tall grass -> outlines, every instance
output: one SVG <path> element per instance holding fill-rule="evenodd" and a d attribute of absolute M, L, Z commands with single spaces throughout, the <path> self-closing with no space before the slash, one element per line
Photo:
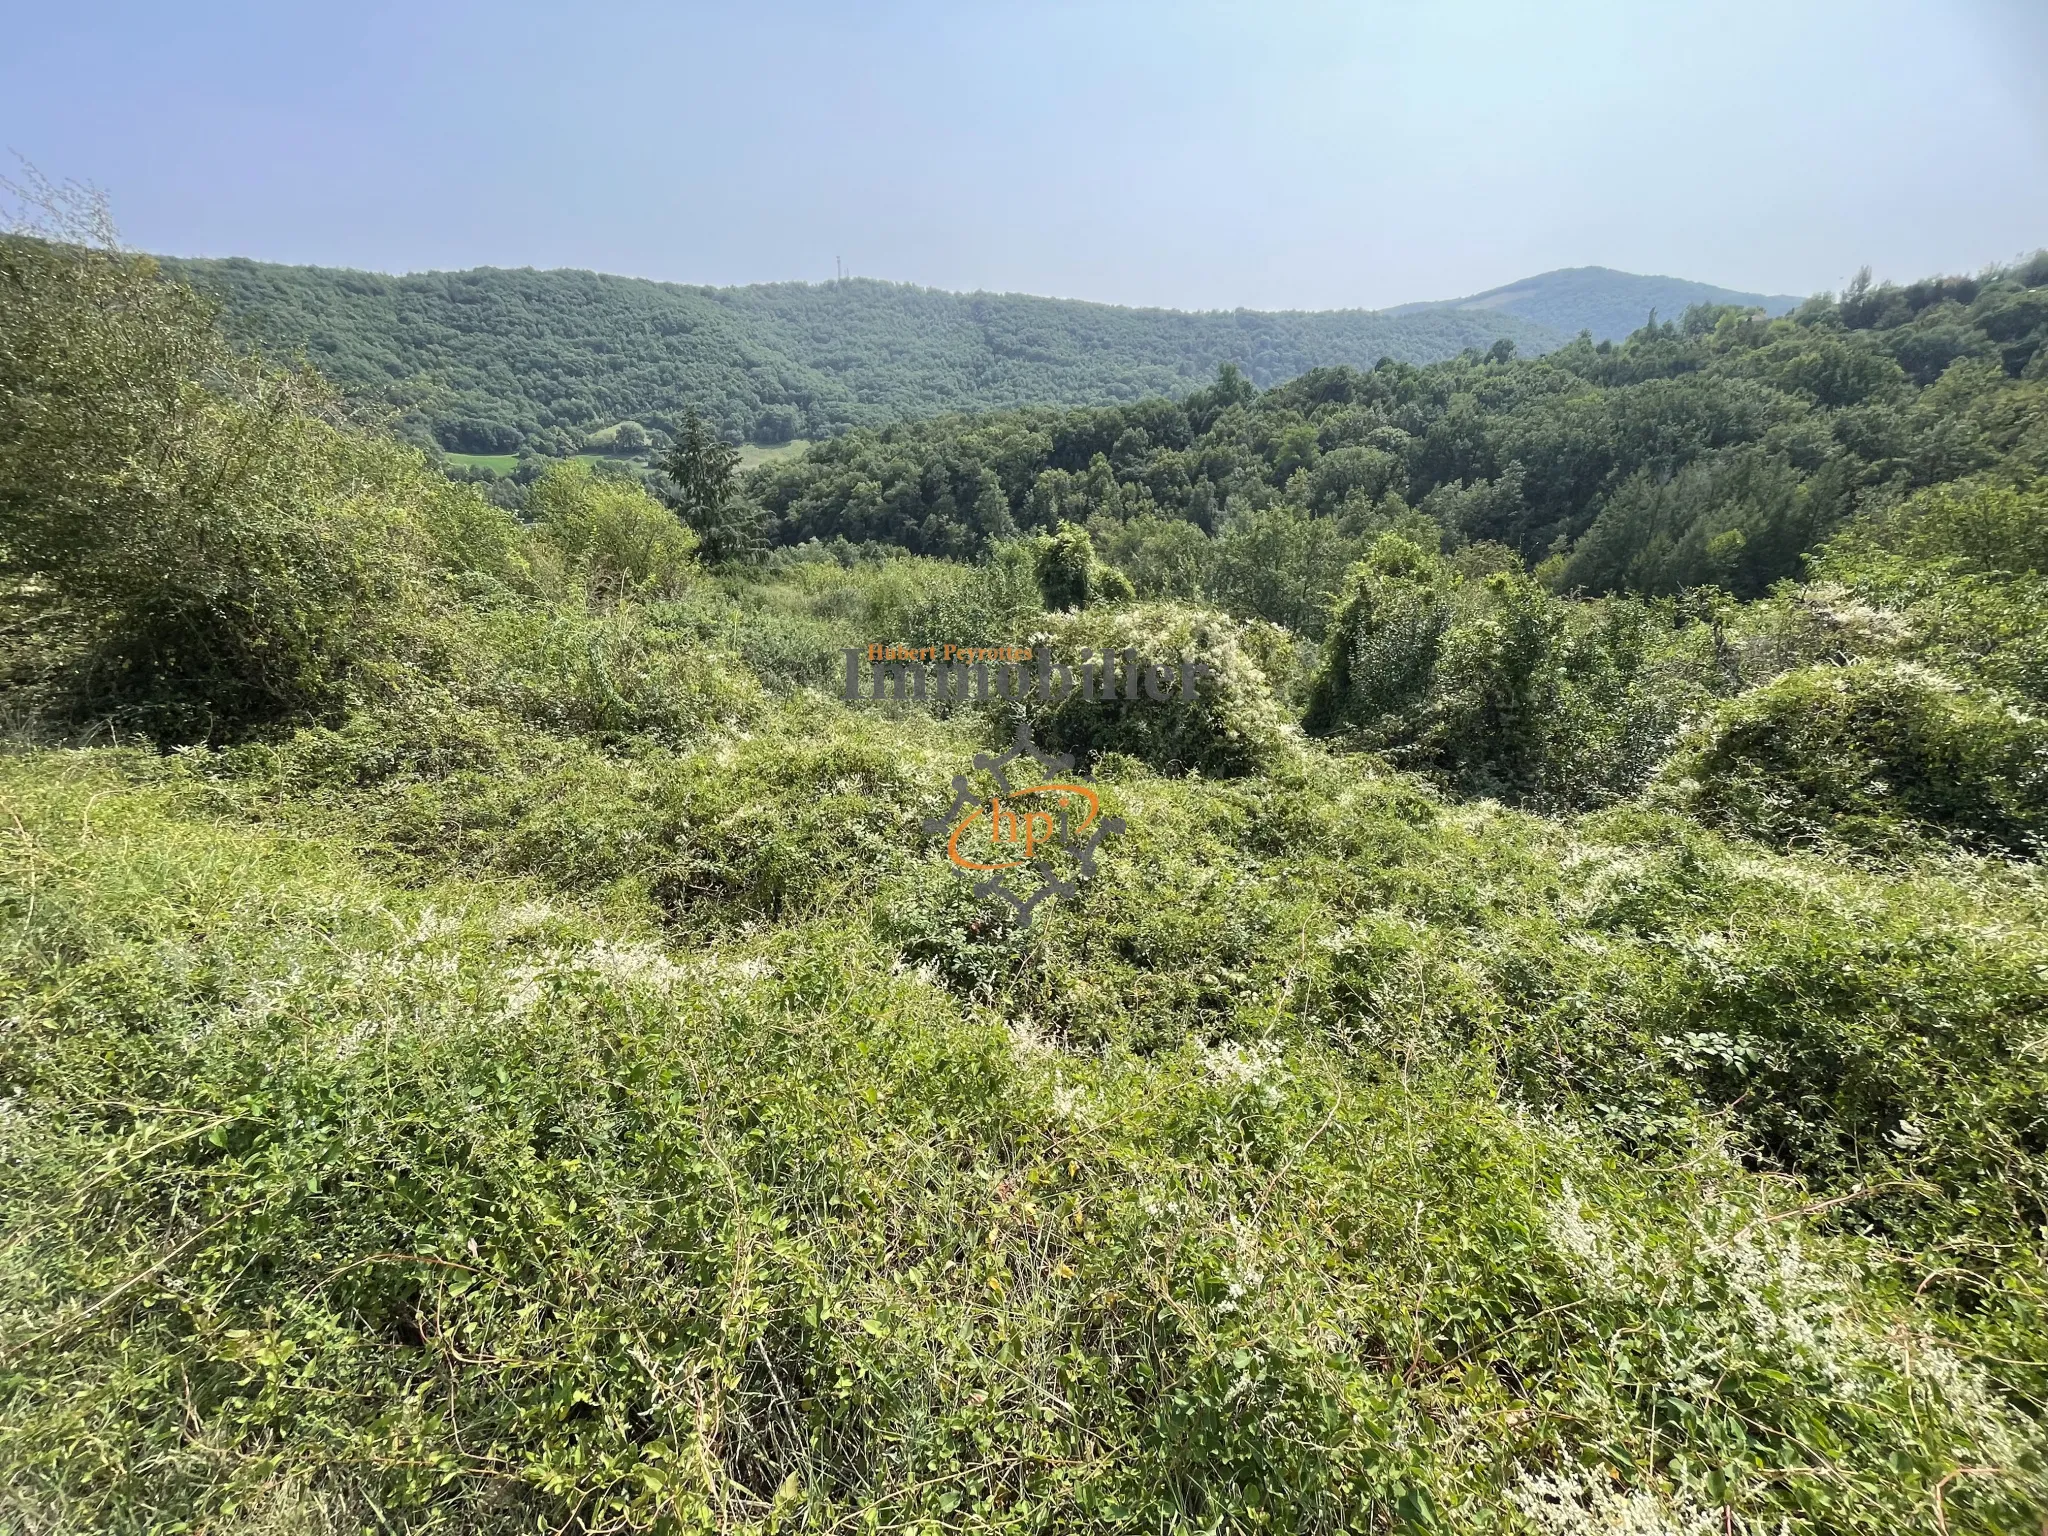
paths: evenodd
<path fill-rule="evenodd" d="M 625 758 L 571 754 L 552 778 L 413 767 L 335 774 L 328 737 L 213 760 L 49 753 L 5 765 L 8 975 L 4 1438 L 10 1518 L 25 1529 L 686 1529 L 1007 1528 L 1895 1530 L 1936 1512 L 1955 1530 L 2020 1530 L 2040 1499 L 2037 1215 L 2039 1068 L 2021 1068 L 2046 969 L 2038 881 L 1975 863 L 1886 878 L 1737 849 L 1655 818 L 1559 823 L 1441 806 L 1406 783 L 1329 765 L 1220 786 L 1122 770 L 1105 792 L 1133 829 L 1084 900 L 1015 942 L 986 926 L 914 828 L 970 739 L 960 727 L 831 712 Z"/>

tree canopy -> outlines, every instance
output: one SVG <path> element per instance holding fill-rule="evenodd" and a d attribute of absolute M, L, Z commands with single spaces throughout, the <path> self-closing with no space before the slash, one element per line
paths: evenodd
<path fill-rule="evenodd" d="M 330 380 L 395 407 L 403 436 L 461 454 L 575 453 L 589 436 L 627 419 L 672 434 L 688 404 L 729 440 L 770 444 L 949 411 L 1037 404 L 1102 404 L 1188 390 L 1230 360 L 1266 386 L 1324 364 L 1370 366 L 1384 356 L 1421 364 L 1508 336 L 1529 353 L 1564 342 L 1566 333 L 1514 315 L 1457 310 L 1398 316 L 1373 311 L 1187 313 L 1007 294 L 959 294 L 867 279 L 718 288 L 659 283 L 580 271 L 480 270 L 398 276 L 232 260 L 165 260 L 165 270 L 219 299 L 229 333 L 272 354 L 301 352 Z"/>
<path fill-rule="evenodd" d="M 1420 525 L 1430 546 L 1502 545 L 1563 590 L 1666 593 L 1710 583 L 1749 596 L 1798 571 L 1800 558 L 1852 514 L 1935 484 L 1990 470 L 2021 478 L 2048 468 L 2048 255 L 2010 268 L 1902 286 L 1858 283 L 1776 320 L 1737 306 L 1697 306 L 1613 345 L 1584 338 L 1535 358 L 1500 347 L 1421 366 L 1385 359 L 1369 370 L 1321 367 L 1261 393 L 1233 367 L 1196 392 L 1089 409 L 1036 408 L 940 418 L 853 431 L 749 476 L 775 543 L 882 544 L 951 557 L 970 556 L 1013 531 L 1085 525 L 1102 554 L 1154 595 L 1206 594 L 1310 630 L 1345 567 L 1381 530 Z"/>

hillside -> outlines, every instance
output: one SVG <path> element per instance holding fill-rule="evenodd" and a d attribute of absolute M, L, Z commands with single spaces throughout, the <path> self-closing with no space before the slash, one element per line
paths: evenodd
<path fill-rule="evenodd" d="M 540 467 L 516 516 L 229 345 L 202 304 L 134 259 L 73 241 L 0 240 L 0 1291 L 0 1528 L 33 1536 L 576 1532 L 1609 1536 L 2033 1536 L 2048 1502 L 2048 637 L 2048 258 L 1979 279 L 1858 292 L 1790 322 L 1723 312 L 1566 360 L 1319 371 L 1260 395 L 1230 374 L 1179 402 L 1140 402 L 1100 458 L 1029 477 L 1052 527 L 984 541 L 972 563 L 820 545 L 723 567 L 639 484 L 570 460 Z M 1546 393 L 1598 449 L 1638 453 L 1643 518 L 1668 485 L 1632 438 L 1703 448 L 1699 423 L 1768 421 L 1720 486 L 1761 497 L 1773 454 L 1812 483 L 1879 484 L 1772 590 L 1581 598 L 1537 580 L 1490 532 L 1501 484 L 1404 511 L 1360 480 L 1541 437 L 1519 410 Z M 1037 647 L 1086 682 L 1090 657 L 1134 655 L 1202 686 L 1017 697 L 845 699 L 842 654 L 874 642 Z M 1092 423 L 1001 415 L 850 436 L 855 460 L 903 447 L 929 470 L 928 524 L 1003 498 L 1005 460 Z M 997 811 L 1053 789 L 1096 801 L 1095 841 L 996 863 Z M 1213 597 L 1174 489 L 1215 456 L 1233 584 Z M 887 488 L 845 461 L 790 507 L 866 517 Z M 1061 777 L 996 780 L 981 765 L 1022 723 Z M 1020 927 L 964 869 L 1058 895 Z M 1335 553 L 1334 601 L 1300 604 Z"/>
<path fill-rule="evenodd" d="M 1768 321 L 1743 306 L 1694 307 L 1616 345 L 1579 338 L 1538 358 L 1462 356 L 1430 365 L 1318 369 L 1260 394 L 1233 376 L 1185 396 L 1110 407 L 957 415 L 844 434 L 750 477 L 772 543 L 889 544 L 924 553 L 970 557 L 1017 530 L 1049 531 L 1061 520 L 1084 526 L 1146 595 L 1202 596 L 1315 635 L 1348 567 L 1388 528 L 1420 529 L 1429 544 L 1500 544 L 1564 589 L 1665 594 L 1712 584 L 1751 598 L 1801 571 L 1805 554 L 1859 511 L 2006 461 L 2020 477 L 2047 471 L 2048 258 L 2011 269 L 1900 286 L 1861 286 Z"/>
<path fill-rule="evenodd" d="M 677 445 L 680 518 L 633 480 L 571 459 L 537 466 L 516 515 L 227 341 L 206 304 L 141 260 L 77 240 L 0 243 L 0 1529 L 44 1536 L 610 1533 L 1543 1536 L 2033 1536 L 2048 1502 L 2048 634 L 2048 256 L 1977 277 L 1855 290 L 1777 321 L 1727 309 L 1545 357 L 1316 370 L 1263 393 L 1229 371 L 1182 398 L 1079 411 L 961 415 L 848 434 L 734 487 L 726 447 L 695 433 Z M 906 664 L 893 698 L 845 696 L 845 652 L 874 644 L 1034 648 L 1050 687 L 952 694 Z M 1603 582 L 1567 579 L 1588 538 L 1527 570 L 1573 487 L 1604 486 Z M 736 505 L 802 544 L 708 560 Z M 1058 833 L 1040 795 L 1102 813 Z M 1042 756 L 989 762 L 1022 728 Z"/>
<path fill-rule="evenodd" d="M 1428 313 L 1471 312 L 1515 316 L 1571 337 L 1587 330 L 1595 340 L 1620 340 L 1646 323 L 1653 310 L 1662 319 L 1675 320 L 1691 305 L 1731 305 L 1759 308 L 1774 316 L 1789 312 L 1802 301 L 1797 297 L 1739 292 L 1685 279 L 1634 274 L 1601 267 L 1583 267 L 1556 270 L 1462 298 L 1397 306 L 1384 313 L 1405 318 Z"/>
<path fill-rule="evenodd" d="M 1263 386 L 1327 364 L 1370 367 L 1383 356 L 1420 364 L 1507 338 L 1533 353 L 1564 338 L 1521 317 L 1451 311 L 1395 317 L 1367 311 L 1182 313 L 1015 295 L 959 294 L 871 280 L 708 289 L 583 272 L 485 269 L 400 276 L 250 262 L 165 259 L 165 269 L 222 299 L 229 332 L 276 354 L 299 351 L 335 382 L 402 406 L 406 434 L 462 453 L 573 452 L 585 433 L 627 419 L 665 428 L 690 404 L 733 439 L 774 442 L 946 411 L 1037 404 L 1097 404 L 1186 391 L 1232 361 Z"/>

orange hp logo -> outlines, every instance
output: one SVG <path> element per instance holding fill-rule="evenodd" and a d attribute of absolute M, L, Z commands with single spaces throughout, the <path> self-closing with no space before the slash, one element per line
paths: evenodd
<path fill-rule="evenodd" d="M 1084 835 L 1100 816 L 1100 796 L 1089 786 L 1070 783 L 1047 783 L 1011 794 L 1008 806 L 999 794 L 992 797 L 988 808 L 978 807 L 954 828 L 946 846 L 949 860 L 963 870 L 990 871 L 1020 867 L 1032 861 L 1038 849 L 1051 843 L 1064 820 L 1068 837 Z M 985 813 L 989 819 L 988 837 L 992 842 L 1023 848 L 1021 857 L 993 862 L 980 862 L 968 857 L 959 847 L 963 836 L 969 833 Z M 1072 821 L 1068 796 L 1080 801 L 1081 818 L 1076 826 Z M 1029 808 L 1020 808 L 1021 803 L 1036 797 L 1050 797 Z M 1058 810 L 1042 808 L 1047 804 L 1057 804 Z"/>
<path fill-rule="evenodd" d="M 959 870 L 976 877 L 975 894 L 1005 902 L 1018 923 L 1028 926 L 1039 903 L 1077 893 L 1080 883 L 1095 876 L 1095 855 L 1105 834 L 1124 831 L 1121 819 L 1101 816 L 1101 799 L 1084 774 L 1073 774 L 1071 758 L 1043 753 L 1032 740 L 1027 723 L 1020 723 L 1014 745 L 999 757 L 976 754 L 974 768 L 992 775 L 998 788 L 985 801 L 972 793 L 966 775 L 954 776 L 954 801 L 946 817 L 925 821 L 927 834 L 946 837 L 947 859 Z M 1045 783 L 1012 782 L 1012 773 L 1029 761 L 1047 772 Z"/>

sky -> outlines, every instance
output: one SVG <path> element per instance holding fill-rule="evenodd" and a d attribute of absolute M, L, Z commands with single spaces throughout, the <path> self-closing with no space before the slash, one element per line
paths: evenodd
<path fill-rule="evenodd" d="M 2048 243 L 2048 0 L 1389 0 L 1385 3 L 1127 4 L 659 4 L 353 0 L 350 4 L 72 2 L 15 9 L 0 47 L 0 150 L 105 191 L 126 244 L 146 250 L 400 271 L 479 266 L 577 267 L 706 285 L 864 275 L 924 284 L 1198 309 L 1371 307 L 1463 295 L 1561 266 L 1600 265 L 1792 295 L 1838 288 L 1865 264 L 1883 278 L 1974 270 Z"/>

